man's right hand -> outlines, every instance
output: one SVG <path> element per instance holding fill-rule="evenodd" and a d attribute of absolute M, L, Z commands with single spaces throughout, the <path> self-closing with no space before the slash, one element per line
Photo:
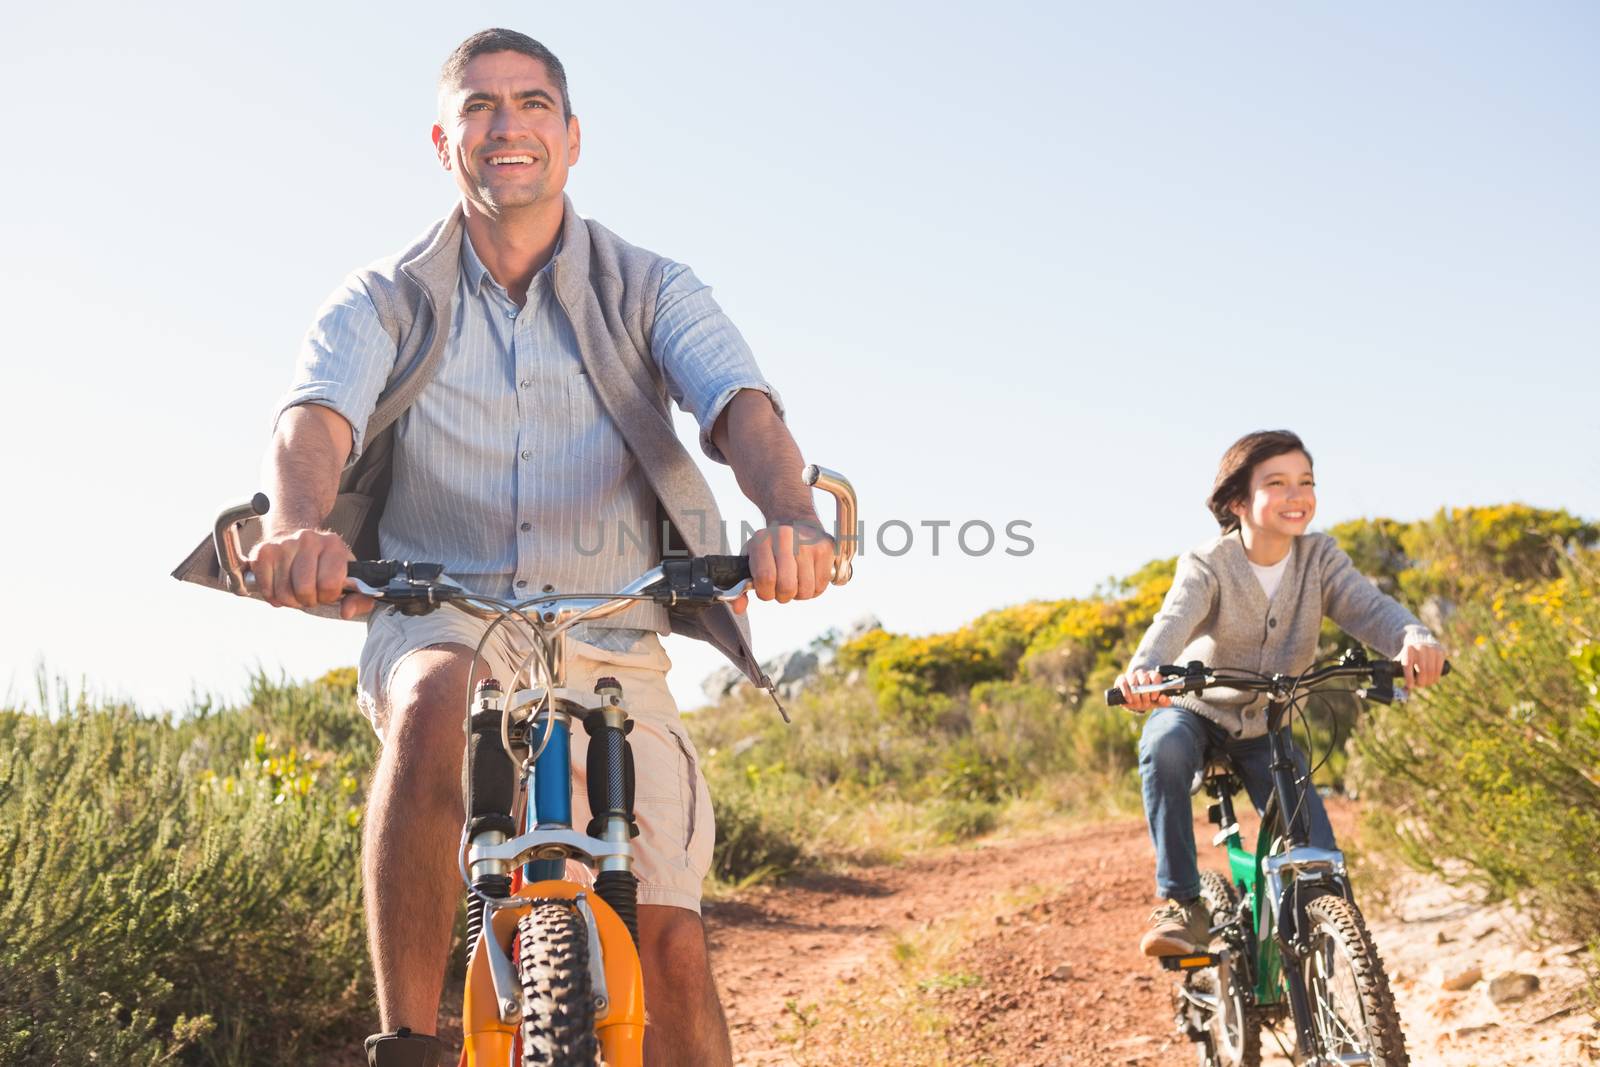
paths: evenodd
<path fill-rule="evenodd" d="M 1145 693 L 1135 694 L 1132 690 L 1133 686 L 1157 684 L 1165 680 L 1158 671 L 1149 669 L 1131 671 L 1117 677 L 1114 684 L 1122 692 L 1125 702 L 1124 706 L 1131 712 L 1144 713 L 1159 707 L 1170 706 L 1171 697 L 1165 693 Z"/>
<path fill-rule="evenodd" d="M 248 561 L 259 596 L 275 606 L 305 609 L 339 602 L 341 618 L 348 620 L 366 615 L 373 608 L 374 598 L 344 592 L 348 564 L 355 557 L 342 538 L 330 531 L 309 528 L 276 533 L 256 546 Z"/>

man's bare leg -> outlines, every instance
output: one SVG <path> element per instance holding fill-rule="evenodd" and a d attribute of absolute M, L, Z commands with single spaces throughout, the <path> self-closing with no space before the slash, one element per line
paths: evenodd
<path fill-rule="evenodd" d="M 462 889 L 455 859 L 463 816 L 460 772 L 464 743 L 462 724 L 471 651 L 455 644 L 413 651 L 396 669 L 388 697 L 392 711 L 366 808 L 363 856 L 367 926 L 374 967 L 382 1030 L 405 1028 L 434 1035 L 455 910 Z"/>
<path fill-rule="evenodd" d="M 706 1067 L 729 1067 L 733 1061 L 727 1024 L 712 977 L 703 923 L 699 915 L 683 908 L 642 904 L 638 910 L 640 943 L 648 1017 L 644 1049 L 647 1067 L 672 1067 L 689 1064 Z"/>

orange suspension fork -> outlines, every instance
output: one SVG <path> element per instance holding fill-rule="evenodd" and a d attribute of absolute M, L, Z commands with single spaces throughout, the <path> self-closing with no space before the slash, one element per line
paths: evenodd
<path fill-rule="evenodd" d="M 596 1029 L 607 1067 L 642 1067 L 645 1008 L 642 974 L 637 952 L 627 928 L 615 911 L 586 887 L 567 881 L 542 881 L 521 886 L 516 894 L 529 899 L 574 899 L 582 892 L 595 917 L 603 955 L 608 1004 L 605 1014 L 597 1019 Z M 468 971 L 463 1009 L 464 1048 L 459 1067 L 502 1067 L 510 1062 L 519 1033 L 519 1024 L 500 1021 L 486 947 L 481 941 L 474 950 Z M 511 956 L 515 953 L 516 925 L 524 910 L 516 908 L 497 909 L 492 918 L 492 934 Z"/>

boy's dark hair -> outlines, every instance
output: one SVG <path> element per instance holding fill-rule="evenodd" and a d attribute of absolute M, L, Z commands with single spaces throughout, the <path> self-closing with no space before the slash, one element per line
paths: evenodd
<path fill-rule="evenodd" d="M 560 60 L 542 43 L 517 31 L 501 28 L 490 28 L 473 34 L 459 44 L 445 61 L 440 71 L 439 84 L 441 88 L 459 81 L 468 63 L 477 56 L 501 52 L 516 52 L 542 62 L 550 78 L 560 93 L 564 120 L 571 119 L 572 111 L 565 70 Z"/>
<path fill-rule="evenodd" d="M 1228 448 L 1220 462 L 1213 489 L 1207 500 L 1208 507 L 1224 533 L 1238 529 L 1241 521 L 1229 508 L 1249 497 L 1251 475 L 1256 465 L 1268 459 L 1294 451 L 1303 452 L 1311 463 L 1312 457 L 1297 434 L 1287 430 L 1256 431 L 1241 437 Z"/>

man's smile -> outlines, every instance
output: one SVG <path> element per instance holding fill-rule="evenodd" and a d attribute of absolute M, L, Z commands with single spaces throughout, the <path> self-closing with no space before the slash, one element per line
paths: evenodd
<path fill-rule="evenodd" d="M 526 154 L 498 154 L 487 157 L 486 161 L 488 165 L 496 167 L 531 165 L 536 162 L 535 156 Z"/>

